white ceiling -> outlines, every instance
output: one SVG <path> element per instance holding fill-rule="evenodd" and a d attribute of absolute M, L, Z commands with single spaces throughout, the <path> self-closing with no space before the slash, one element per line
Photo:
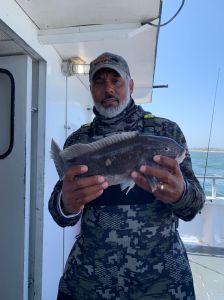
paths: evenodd
<path fill-rule="evenodd" d="M 155 64 L 158 33 L 158 28 L 147 24 L 148 20 L 155 24 L 159 23 L 161 0 L 115 0 L 111 1 L 107 0 L 14 0 L 21 8 L 38 28 L 39 30 L 38 38 L 40 43 L 44 45 L 52 45 L 64 61 L 65 60 L 72 57 L 79 56 L 85 60 L 87 64 L 102 52 L 108 51 L 122 55 L 127 61 L 129 65 L 131 74 L 135 83 L 135 91 L 134 96 L 138 103 L 151 102 L 151 96 Z M 1 36 L 0 30 L 0 48 L 3 49 L 2 45 L 4 44 L 4 54 L 7 53 L 7 43 L 9 43 L 8 51 L 13 50 L 22 51 L 17 44 L 12 45 L 12 41 L 6 36 Z M 88 85 L 88 75 L 82 78 L 84 84 Z"/>
<path fill-rule="evenodd" d="M 16 1 L 39 28 L 40 29 L 50 29 L 72 27 L 72 26 L 93 25 L 100 24 L 129 23 L 141 22 L 154 19 L 158 17 L 160 0 L 115 0 L 111 1 L 107 0 L 16 0 Z"/>

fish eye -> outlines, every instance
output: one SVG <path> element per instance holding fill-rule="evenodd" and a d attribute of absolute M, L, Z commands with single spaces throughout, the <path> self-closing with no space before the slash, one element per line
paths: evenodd
<path fill-rule="evenodd" d="M 164 149 L 165 151 L 169 151 L 169 147 L 165 147 Z"/>

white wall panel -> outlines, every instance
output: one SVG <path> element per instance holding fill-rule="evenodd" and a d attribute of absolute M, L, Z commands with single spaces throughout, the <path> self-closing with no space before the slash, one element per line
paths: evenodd
<path fill-rule="evenodd" d="M 44 231 L 43 254 L 43 275 L 42 300 L 55 300 L 58 286 L 58 282 L 62 274 L 65 262 L 72 246 L 75 240 L 75 237 L 79 230 L 79 225 L 77 226 L 65 229 L 60 228 L 53 220 L 48 210 L 48 200 L 55 184 L 58 179 L 58 176 L 52 160 L 50 158 L 50 145 L 52 137 L 59 145 L 62 148 L 67 135 L 78 129 L 81 124 L 89 122 L 92 116 L 92 112 L 86 109 L 90 106 L 91 100 L 89 90 L 75 77 L 68 77 L 66 86 L 66 78 L 61 72 L 61 61 L 56 54 L 50 56 L 48 61 L 47 76 L 46 131 L 46 141 L 45 145 L 46 149 L 45 164 L 45 188 L 44 211 Z M 66 128 L 66 123 L 70 128 L 68 131 Z"/>
<path fill-rule="evenodd" d="M 0 213 L 0 236 L 1 242 L 0 253 L 0 298 L 11 300 L 28 300 L 28 281 L 29 229 L 30 195 L 30 168 L 31 146 L 31 112 L 32 70 L 32 62 L 30 58 L 25 56 L 13 56 L 9 57 L 0 57 L 0 67 L 6 69 L 13 75 L 15 82 L 15 110 L 14 119 L 15 125 L 13 129 L 14 133 L 14 141 L 12 151 L 8 156 L 0 160 L 1 179 L 0 182 L 0 204 L 1 208 Z"/>

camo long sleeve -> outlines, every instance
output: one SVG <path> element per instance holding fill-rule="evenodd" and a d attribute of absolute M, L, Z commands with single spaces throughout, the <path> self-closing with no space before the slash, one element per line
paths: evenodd
<path fill-rule="evenodd" d="M 202 208 L 204 204 L 205 200 L 204 192 L 203 191 L 198 181 L 193 172 L 191 172 L 191 166 L 190 157 L 187 157 L 181 169 L 184 176 L 185 181 L 186 185 L 186 189 L 184 194 L 180 200 L 170 206 L 175 215 L 181 219 L 188 221 L 192 220 L 195 216 Z"/>
<path fill-rule="evenodd" d="M 186 189 L 181 199 L 174 204 L 170 205 L 172 210 L 177 217 L 186 221 L 192 220 L 195 216 L 202 208 L 204 204 L 205 200 L 205 196 L 201 186 L 194 173 L 192 168 L 192 164 L 188 148 L 186 152 L 186 157 L 180 166 L 183 175 L 185 180 L 186 185 Z M 167 136 L 173 138 L 180 144 L 187 148 L 186 141 L 184 136 L 181 130 L 177 124 L 169 121 L 170 122 L 165 122 L 165 129 L 167 129 Z"/>

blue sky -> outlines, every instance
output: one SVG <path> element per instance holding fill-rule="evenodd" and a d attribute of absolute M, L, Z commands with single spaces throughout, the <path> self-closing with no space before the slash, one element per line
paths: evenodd
<path fill-rule="evenodd" d="M 169 24 L 160 28 L 154 84 L 168 84 L 170 87 L 163 89 L 154 89 L 153 96 L 153 102 L 146 107 L 155 115 L 168 118 L 178 123 L 185 135 L 189 147 L 207 147 L 209 138 L 209 134 L 211 123 L 213 104 L 215 96 L 215 90 L 218 74 L 218 70 L 220 69 L 219 81 L 216 100 L 210 147 L 220 147 L 224 148 L 224 41 L 224 25 L 223 21 L 224 5 L 224 0 L 203 1 L 205 0 L 186 0 L 183 8 L 177 17 Z M 166 21 L 174 14 L 181 4 L 181 0 L 164 0 L 162 16 L 162 22 Z"/>

